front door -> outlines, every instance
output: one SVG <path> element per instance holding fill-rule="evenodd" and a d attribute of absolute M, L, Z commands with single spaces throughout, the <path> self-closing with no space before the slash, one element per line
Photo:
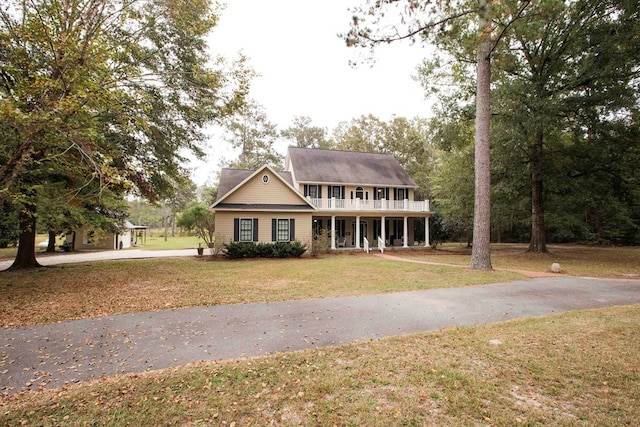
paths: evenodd
<path fill-rule="evenodd" d="M 367 222 L 361 220 L 360 223 L 360 247 L 363 247 L 364 243 L 364 238 L 367 237 Z M 354 221 L 351 228 L 352 230 L 352 239 L 351 237 L 352 242 L 352 246 L 355 246 L 356 240 L 356 222 Z"/>

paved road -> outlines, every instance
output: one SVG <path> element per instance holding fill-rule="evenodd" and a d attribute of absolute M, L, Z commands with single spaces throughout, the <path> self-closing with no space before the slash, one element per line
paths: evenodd
<path fill-rule="evenodd" d="M 195 248 L 191 249 L 173 250 L 160 250 L 154 251 L 139 249 L 109 250 L 101 251 L 83 251 L 51 255 L 44 253 L 36 254 L 38 262 L 44 266 L 92 261 L 127 259 L 154 258 L 165 257 L 196 256 L 197 252 Z M 12 265 L 13 261 L 0 261 L 0 271 L 7 269 Z"/>
<path fill-rule="evenodd" d="M 580 309 L 640 303 L 640 280 L 593 279 L 563 276 L 552 278 L 542 278 L 479 286 L 366 296 L 260 304 L 251 304 L 205 307 L 101 317 L 33 327 L 0 330 L 0 393 L 9 394 L 29 389 L 50 388 L 85 380 L 126 373 L 135 373 L 181 365 L 190 362 L 256 356 L 314 347 L 332 346 L 402 334 L 430 331 L 455 326 L 468 326 Z"/>

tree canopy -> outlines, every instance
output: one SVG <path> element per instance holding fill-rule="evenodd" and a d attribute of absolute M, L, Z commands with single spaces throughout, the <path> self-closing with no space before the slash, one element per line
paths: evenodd
<path fill-rule="evenodd" d="M 303 148 L 318 148 L 327 149 L 332 148 L 332 142 L 327 137 L 327 133 L 326 129 L 317 126 L 313 126 L 311 118 L 307 116 L 294 116 L 291 126 L 280 132 L 281 136 L 294 144 L 295 146 Z"/>
<path fill-rule="evenodd" d="M 187 175 L 183 167 L 186 152 L 201 155 L 200 144 L 204 138 L 203 127 L 233 113 L 241 107 L 248 88 L 243 58 L 233 65 L 218 58 L 214 65 L 209 58 L 205 37 L 216 24 L 219 12 L 210 0 L 46 0 L 28 1 L 9 0 L 0 5 L 0 133 L 3 138 L 0 154 L 0 197 L 21 208 L 21 239 L 35 229 L 36 207 L 51 184 L 57 187 L 56 196 L 80 200 L 79 205 L 100 206 L 107 191 L 120 198 L 124 192 L 134 192 L 154 200 L 167 196 L 176 184 L 180 185 Z M 32 250 L 17 256 L 14 268 L 37 266 Z M 21 241 L 21 250 L 34 245 Z"/>
<path fill-rule="evenodd" d="M 188 231 L 193 231 L 210 247 L 215 241 L 215 216 L 204 203 L 198 202 L 190 202 L 185 208 L 179 217 L 177 222 L 177 226 L 181 227 Z"/>
<path fill-rule="evenodd" d="M 629 166 L 638 160 L 638 91 L 640 65 L 638 53 L 638 5 L 634 2 L 611 0 L 569 2 L 558 0 L 531 4 L 510 26 L 496 46 L 493 54 L 492 175 L 492 220 L 495 239 L 521 240 L 529 238 L 531 251 L 546 251 L 547 232 L 556 241 L 638 243 L 638 168 Z M 451 123 L 462 129 L 474 113 L 468 101 L 470 73 L 460 72 L 464 67 L 448 71 L 458 71 L 453 81 L 461 82 L 455 101 L 460 108 L 453 108 L 451 103 L 443 104 L 445 113 L 440 116 L 441 128 L 450 140 L 440 171 L 451 168 L 461 175 L 469 172 L 459 167 L 459 158 L 470 153 L 451 130 Z M 430 85 L 430 76 L 443 76 L 443 68 L 434 67 L 434 60 L 422 68 L 421 82 Z M 458 182 L 438 179 L 438 194 L 456 194 Z M 464 48 L 451 42 L 451 56 L 470 63 L 472 57 L 464 54 Z"/>
<path fill-rule="evenodd" d="M 233 168 L 253 170 L 265 164 L 278 169 L 282 168 L 283 162 L 283 157 L 276 149 L 275 144 L 279 135 L 276 125 L 269 120 L 264 107 L 253 100 L 249 100 L 246 105 L 226 120 L 226 132 L 225 139 L 234 148 L 240 150 L 239 156 L 228 165 Z"/>

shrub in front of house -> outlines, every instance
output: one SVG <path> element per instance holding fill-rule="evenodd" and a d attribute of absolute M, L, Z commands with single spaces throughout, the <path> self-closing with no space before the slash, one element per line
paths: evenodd
<path fill-rule="evenodd" d="M 225 243 L 225 256 L 230 259 L 252 258 L 257 256 L 257 248 L 255 243 L 249 242 L 231 242 L 229 243 Z"/>
<path fill-rule="evenodd" d="M 301 257 L 307 250 L 306 245 L 298 241 L 290 242 L 261 243 L 247 242 L 231 242 L 225 244 L 225 256 L 230 259 L 253 258 L 282 258 Z"/>
<path fill-rule="evenodd" d="M 300 257 L 305 253 L 307 249 L 305 245 L 298 241 L 293 241 L 291 242 L 277 242 L 272 245 L 273 249 L 273 257 L 283 258 Z"/>
<path fill-rule="evenodd" d="M 310 255 L 316 258 L 320 253 L 329 251 L 331 247 L 331 237 L 330 230 L 322 229 L 313 237 L 311 244 Z"/>

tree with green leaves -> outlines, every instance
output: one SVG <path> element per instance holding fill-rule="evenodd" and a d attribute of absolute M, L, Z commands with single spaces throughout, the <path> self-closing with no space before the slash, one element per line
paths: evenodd
<path fill-rule="evenodd" d="M 136 225 L 143 225 L 152 228 L 157 228 L 161 226 L 163 219 L 160 211 L 161 209 L 158 205 L 141 198 L 137 198 L 127 202 L 127 210 L 129 214 L 129 220 Z"/>
<path fill-rule="evenodd" d="M 504 236 L 511 240 L 530 239 L 529 251 L 546 252 L 546 232 L 549 225 L 556 241 L 631 242 L 638 229 L 637 214 L 633 207 L 638 180 L 637 168 L 628 166 L 637 160 L 639 143 L 637 115 L 638 95 L 638 31 L 638 5 L 623 1 L 567 2 L 559 0 L 532 4 L 510 27 L 494 50 L 494 99 L 492 135 L 492 219 L 494 238 L 499 241 Z M 463 124 L 474 112 L 458 111 L 450 101 L 444 110 L 448 113 L 440 125 L 447 139 L 457 140 L 446 120 Z M 470 75 L 460 72 L 452 75 L 460 88 L 454 96 L 456 104 L 468 107 Z M 420 80 L 426 85 L 432 84 L 428 77 L 442 74 L 442 67 L 433 67 L 435 60 L 423 68 Z M 441 168 L 456 168 L 448 159 L 460 153 L 458 147 L 449 147 Z M 453 182 L 445 180 L 442 193 L 458 194 Z M 464 49 L 451 47 L 452 54 Z"/>
<path fill-rule="evenodd" d="M 188 204 L 177 220 L 177 226 L 178 226 L 188 231 L 194 231 L 209 247 L 213 247 L 215 240 L 215 217 L 213 213 L 209 211 L 206 205 L 200 202 L 193 202 Z"/>
<path fill-rule="evenodd" d="M 282 169 L 283 161 L 283 156 L 276 151 L 275 144 L 279 135 L 276 125 L 269 120 L 263 106 L 250 99 L 241 109 L 227 119 L 225 124 L 226 134 L 225 139 L 236 149 L 240 150 L 238 157 L 227 166 L 232 168 L 254 170 L 266 164 L 277 170 Z"/>
<path fill-rule="evenodd" d="M 430 129 L 428 120 L 418 117 L 411 119 L 394 116 L 386 123 L 384 139 L 384 153 L 393 155 L 419 186 L 415 193 L 415 200 L 425 200 L 432 198 L 430 174 L 435 169 L 437 148 L 432 142 L 430 136 Z"/>
<path fill-rule="evenodd" d="M 281 136 L 287 140 L 293 143 L 294 146 L 304 148 L 310 148 L 331 149 L 333 146 L 332 140 L 327 139 L 327 133 L 326 129 L 317 126 L 313 126 L 311 118 L 304 116 L 295 116 L 291 126 L 281 132 Z"/>
<path fill-rule="evenodd" d="M 466 241 L 471 245 L 473 234 L 474 196 L 474 153 L 473 134 L 474 130 L 473 107 L 469 100 L 459 96 L 442 97 L 436 107 L 434 116 L 429 123 L 429 137 L 431 142 L 437 150 L 437 160 L 429 175 L 431 183 L 432 204 L 438 215 L 443 236 Z"/>
<path fill-rule="evenodd" d="M 629 130 L 638 126 L 633 117 L 638 108 L 639 96 L 640 56 L 637 49 L 640 39 L 639 9 L 637 3 L 624 0 L 568 1 L 556 0 L 532 5 L 511 27 L 496 50 L 496 112 L 498 147 L 506 146 L 500 155 L 512 157 L 512 164 L 528 165 L 524 176 L 529 177 L 531 205 L 531 234 L 529 251 L 546 252 L 545 200 L 554 195 L 545 189 L 545 182 L 553 192 L 562 188 L 553 184 L 555 180 L 572 180 L 571 175 L 580 176 L 606 170 L 622 179 L 626 172 L 621 174 L 622 156 L 613 154 L 628 153 L 630 148 L 639 146 Z M 587 185 L 580 193 L 589 192 L 593 187 Z M 585 157 L 591 159 L 586 164 L 580 160 Z M 591 164 L 589 173 L 584 167 Z"/>
<path fill-rule="evenodd" d="M 0 206 L 0 248 L 5 248 L 17 244 L 19 235 L 16 225 L 18 221 L 18 213 L 15 209 L 6 199 Z"/>
<path fill-rule="evenodd" d="M 370 114 L 355 118 L 348 122 L 341 122 L 333 131 L 333 138 L 336 149 L 348 151 L 376 152 L 381 153 L 384 148 L 386 124 L 379 118 Z"/>
<path fill-rule="evenodd" d="M 0 130 L 3 140 L 0 150 L 0 198 L 20 208 L 20 246 L 12 268 L 36 267 L 34 246 L 37 206 L 48 184 L 64 185 L 71 198 L 79 198 L 95 208 L 95 212 L 105 211 L 101 202 L 106 191 L 122 195 L 124 191 L 137 193 L 153 200 L 165 198 L 188 175 L 183 167 L 186 152 L 202 155 L 200 145 L 204 138 L 203 127 L 233 113 L 241 107 L 248 88 L 247 74 L 242 58 L 231 67 L 220 59 L 211 67 L 205 38 L 218 20 L 219 11 L 210 0 L 41 0 L 28 1 L 7 0 L 0 7 Z"/>
<path fill-rule="evenodd" d="M 171 226 L 171 237 L 175 237 L 176 218 L 178 213 L 182 211 L 187 205 L 196 199 L 196 195 L 197 185 L 190 179 L 183 183 L 181 187 L 176 186 L 176 189 L 170 197 L 163 201 L 163 206 L 170 217 L 165 217 L 164 223 L 165 227 L 164 234 L 165 242 L 168 234 L 167 224 L 170 220 Z"/>

